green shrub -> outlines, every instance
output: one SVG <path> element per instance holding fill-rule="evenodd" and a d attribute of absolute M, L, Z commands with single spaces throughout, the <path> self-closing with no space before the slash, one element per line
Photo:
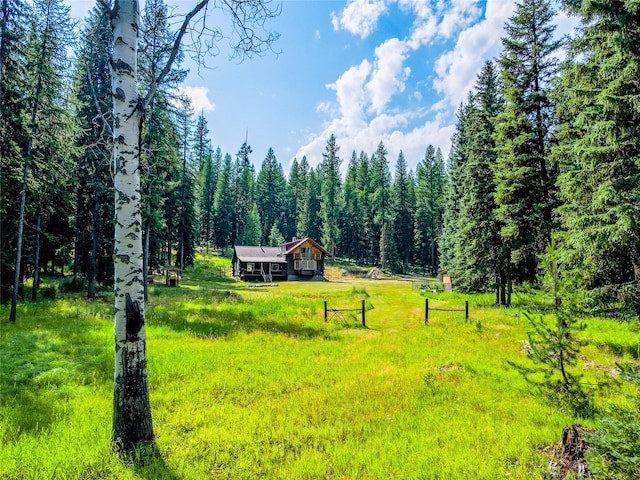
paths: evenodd
<path fill-rule="evenodd" d="M 587 453 L 587 458 L 590 470 L 604 478 L 629 479 L 636 479 L 640 477 L 640 392 L 626 397 L 634 404 L 630 409 L 615 405 L 610 405 L 604 414 L 599 418 L 597 431 L 589 439 L 591 446 Z M 640 387 L 640 370 L 637 365 L 623 367 L 626 380 Z"/>
<path fill-rule="evenodd" d="M 59 284 L 59 291 L 62 293 L 80 293 L 86 291 L 88 285 L 87 284 L 86 280 L 78 277 L 70 277 L 62 280 Z"/>
<path fill-rule="evenodd" d="M 55 299 L 57 296 L 58 291 L 56 286 L 52 284 L 52 286 L 45 287 L 40 290 L 41 297 L 45 299 Z"/>

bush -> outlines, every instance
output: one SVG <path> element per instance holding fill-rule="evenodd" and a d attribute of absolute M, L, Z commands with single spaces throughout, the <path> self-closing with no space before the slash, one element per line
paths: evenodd
<path fill-rule="evenodd" d="M 640 417 L 640 392 L 633 395 L 627 395 L 633 404 L 633 408 L 629 409 L 611 405 L 598 421 L 598 429 L 589 439 L 591 447 L 587 453 L 587 458 L 590 470 L 604 478 L 631 479 L 640 478 Z M 640 386 L 640 370 L 637 365 L 632 365 L 623 368 L 625 379 L 629 382 Z"/>
<path fill-rule="evenodd" d="M 86 280 L 78 277 L 70 277 L 62 280 L 59 285 L 59 289 L 61 293 L 80 293 L 86 291 L 88 286 Z"/>
<path fill-rule="evenodd" d="M 47 299 L 55 299 L 57 296 L 58 291 L 56 287 L 57 286 L 51 286 L 43 288 L 42 288 L 40 292 L 42 298 Z"/>

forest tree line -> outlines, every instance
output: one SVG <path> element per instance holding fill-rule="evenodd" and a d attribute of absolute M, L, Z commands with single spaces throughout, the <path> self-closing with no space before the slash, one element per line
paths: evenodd
<path fill-rule="evenodd" d="M 174 93 L 188 72 L 180 67 L 182 54 L 158 87 L 146 110 L 141 145 L 145 270 L 171 264 L 183 268 L 193 263 L 196 247 L 225 250 L 234 245 L 278 245 L 295 237 L 313 237 L 333 254 L 393 272 L 450 271 L 458 288 L 471 292 L 495 290 L 497 303 L 509 303 L 513 283 L 535 282 L 541 255 L 554 235 L 564 267 L 580 272 L 585 286 L 599 293 L 592 298 L 640 304 L 637 285 L 640 274 L 640 187 L 638 83 L 638 14 L 624 2 L 587 3 L 565 0 L 561 8 L 582 19 L 582 26 L 571 40 L 557 40 L 551 3 L 544 0 L 522 0 L 505 26 L 502 53 L 478 72 L 476 85 L 458 111 L 456 129 L 448 159 L 430 144 L 413 172 L 402 152 L 391 160 L 382 140 L 374 152 L 342 152 L 334 135 L 328 139 L 322 160 L 314 169 L 305 157 L 293 160 L 287 175 L 271 148 L 258 169 L 248 139 L 233 156 L 213 146 L 205 117 L 194 112 L 188 99 Z M 34 276 L 33 298 L 37 297 L 38 276 L 71 265 L 73 275 L 86 278 L 88 296 L 94 296 L 98 284 L 112 283 L 114 222 L 110 56 L 113 43 L 109 0 L 98 0 L 78 36 L 62 0 L 0 0 L 0 141 L 3 180 L 0 194 L 2 302 L 10 299 L 13 284 Z M 147 91 L 171 53 L 174 35 L 164 0 L 146 1 L 140 30 L 139 69 L 140 91 Z M 562 50 L 568 55 L 562 62 L 556 60 Z"/>

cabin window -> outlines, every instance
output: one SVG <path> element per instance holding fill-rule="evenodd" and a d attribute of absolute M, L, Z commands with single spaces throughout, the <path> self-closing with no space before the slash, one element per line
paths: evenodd
<path fill-rule="evenodd" d="M 271 266 L 271 272 L 279 272 L 280 270 L 280 265 L 276 263 L 272 263 Z"/>
<path fill-rule="evenodd" d="M 299 260 L 295 260 L 294 263 L 294 270 L 300 270 L 301 268 L 301 261 Z"/>
<path fill-rule="evenodd" d="M 254 270 L 254 263 L 247 263 L 246 266 L 246 271 L 249 272 L 253 272 Z"/>
<path fill-rule="evenodd" d="M 312 248 L 310 247 L 301 247 L 301 254 L 302 258 L 313 258 L 312 255 Z"/>
<path fill-rule="evenodd" d="M 302 263 L 302 269 L 305 270 L 316 270 L 316 261 L 312 260 L 304 260 L 300 263 Z"/>

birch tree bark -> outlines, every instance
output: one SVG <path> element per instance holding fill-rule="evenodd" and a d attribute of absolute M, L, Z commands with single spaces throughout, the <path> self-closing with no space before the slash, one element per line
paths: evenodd
<path fill-rule="evenodd" d="M 147 376 L 143 262 L 140 167 L 141 134 L 145 108 L 170 70 L 178 55 L 180 43 L 192 20 L 200 11 L 205 15 L 209 0 L 201 0 L 184 17 L 183 23 L 176 34 L 172 50 L 164 66 L 150 86 L 144 98 L 139 97 L 137 90 L 137 55 L 140 12 L 138 0 L 114 0 L 111 18 L 114 42 L 111 62 L 113 109 L 113 145 L 115 208 L 114 274 L 115 312 L 115 360 L 112 441 L 116 447 L 126 452 L 141 444 L 152 444 L 154 440 Z M 247 57 L 264 52 L 279 36 L 268 30 L 261 36 L 265 20 L 279 15 L 279 8 L 273 9 L 267 7 L 271 0 L 223 0 L 218 7 L 232 14 L 232 30 L 237 40 L 231 47 L 238 56 Z M 195 37 L 208 33 L 215 40 L 221 39 L 219 29 L 206 29 L 204 21 Z"/>
<path fill-rule="evenodd" d="M 143 265 L 140 176 L 139 169 L 141 124 L 143 117 L 137 90 L 137 65 L 139 5 L 137 0 L 115 0 L 112 12 L 112 26 L 114 34 L 114 43 L 111 63 L 114 129 L 114 144 L 113 149 L 115 200 L 114 284 L 115 300 L 115 360 L 112 441 L 117 447 L 127 451 L 142 443 L 153 443 L 153 430 L 148 389 L 146 354 L 146 335 L 144 317 Z"/>

